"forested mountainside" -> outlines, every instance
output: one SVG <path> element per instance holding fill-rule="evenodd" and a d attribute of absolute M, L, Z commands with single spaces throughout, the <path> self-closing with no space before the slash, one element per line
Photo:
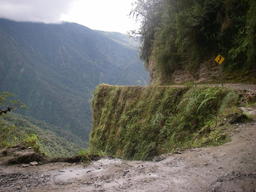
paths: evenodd
<path fill-rule="evenodd" d="M 42 153 L 43 153 L 49 157 L 62 157 L 71 156 L 77 154 L 81 148 L 83 141 L 78 137 L 76 137 L 69 133 L 59 129 L 49 124 L 24 116 L 17 114 L 12 113 L 7 115 L 1 116 L 0 121 L 0 129 L 1 133 L 0 138 L 0 149 L 5 147 L 9 147 L 17 145 L 21 145 L 25 146 L 32 147 Z M 76 141 L 76 145 L 74 142 L 72 141 Z"/>
<path fill-rule="evenodd" d="M 22 110 L 21 113 L 39 120 L 45 121 L 70 132 L 83 138 L 87 138 L 89 133 L 91 113 L 89 105 L 91 94 L 96 85 L 100 83 L 122 84 L 126 85 L 135 84 L 139 85 L 147 83 L 147 75 L 139 59 L 137 51 L 121 44 L 104 35 L 83 26 L 73 23 L 53 24 L 49 24 L 22 22 L 16 22 L 0 18 L 0 90 L 14 93 L 22 102 L 28 106 L 28 110 Z"/>
<path fill-rule="evenodd" d="M 192 80 L 215 81 L 219 79 L 220 71 L 224 70 L 224 79 L 227 81 L 240 81 L 255 82 L 256 62 L 256 0 L 152 0 L 147 1 L 137 1 L 137 6 L 134 11 L 134 15 L 142 18 L 142 26 L 140 32 L 142 36 L 142 57 L 145 61 L 146 65 L 150 72 L 153 83 L 164 84 L 175 83 L 177 79 L 182 81 L 186 80 L 190 81 Z M 214 62 L 214 58 L 220 54 L 226 59 L 222 66 Z"/>

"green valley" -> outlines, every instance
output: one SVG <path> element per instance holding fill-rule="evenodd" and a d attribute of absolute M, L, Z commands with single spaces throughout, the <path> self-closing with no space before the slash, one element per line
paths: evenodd
<path fill-rule="evenodd" d="M 17 114 L 12 113 L 7 115 L 1 116 L 0 123 L 0 133 L 1 131 L 0 140 L 0 148 L 10 147 L 18 145 L 23 145 L 28 147 L 32 147 L 39 152 L 44 154 L 49 157 L 67 157 L 75 155 L 80 151 L 83 144 L 83 142 L 80 138 L 68 133 L 64 130 L 56 130 L 57 128 L 44 122 L 42 122 Z M 60 133 L 58 134 L 54 133 L 57 131 Z M 76 141 L 76 145 L 74 142 L 72 141 Z"/>
<path fill-rule="evenodd" d="M 62 130 L 65 130 L 81 138 L 85 144 L 88 137 L 91 125 L 90 100 L 92 92 L 98 83 L 123 84 L 129 85 L 134 84 L 141 85 L 147 83 L 147 75 L 138 56 L 137 50 L 121 43 L 111 40 L 116 37 L 109 38 L 105 35 L 103 35 L 98 32 L 74 23 L 50 24 L 22 22 L 16 22 L 4 19 L 0 19 L 0 70 L 1 74 L 0 79 L 0 90 L 14 93 L 28 108 L 25 110 L 20 110 L 17 112 L 51 124 Z M 55 133 L 59 134 L 56 128 Z"/>

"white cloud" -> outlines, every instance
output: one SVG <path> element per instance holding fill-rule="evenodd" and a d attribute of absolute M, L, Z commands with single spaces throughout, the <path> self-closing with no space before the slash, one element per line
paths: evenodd
<path fill-rule="evenodd" d="M 68 12 L 70 7 L 75 0 L 0 0 L 0 17 L 2 17 L 19 21 L 30 21 L 51 22 L 56 22 L 60 21 L 60 19 L 61 15 Z"/>
<path fill-rule="evenodd" d="M 136 0 L 0 0 L 0 17 L 11 19 L 18 21 L 36 21 L 49 23 L 54 22 L 59 22 L 62 20 L 74 22 L 79 23 L 88 27 L 95 29 L 111 31 L 115 31 L 126 32 L 135 28 L 136 26 L 135 22 L 128 16 L 129 13 L 132 8 L 131 3 Z"/>
<path fill-rule="evenodd" d="M 128 16 L 132 8 L 132 3 L 135 0 L 77 0 L 73 5 L 69 13 L 62 16 L 62 19 L 65 20 L 77 22 L 92 28 L 95 29 L 101 29 L 109 31 L 119 31 L 126 32 L 135 28 L 136 24 L 134 20 Z"/>

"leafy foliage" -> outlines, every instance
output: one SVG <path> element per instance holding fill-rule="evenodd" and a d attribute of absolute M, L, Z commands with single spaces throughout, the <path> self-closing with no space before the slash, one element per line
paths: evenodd
<path fill-rule="evenodd" d="M 18 108 L 23 108 L 26 106 L 20 102 L 20 101 L 12 99 L 13 97 L 13 95 L 11 93 L 7 92 L 0 92 L 0 115 L 7 114 L 5 113 L 10 112 L 17 109 Z"/>
<path fill-rule="evenodd" d="M 33 147 L 33 148 L 36 152 L 40 152 L 40 148 L 39 139 L 37 135 L 35 134 L 30 134 L 32 135 L 28 135 L 24 138 L 23 143 L 26 147 Z"/>
<path fill-rule="evenodd" d="M 224 55 L 226 59 L 225 70 L 227 72 L 234 70 L 245 71 L 251 71 L 256 69 L 255 60 L 256 55 L 255 46 L 256 39 L 255 34 L 256 27 L 255 23 L 256 19 L 255 10 L 256 5 L 254 0 L 159 0 L 147 0 L 149 1 L 138 0 L 134 13 L 142 17 L 142 26 L 140 30 L 142 37 L 142 57 L 146 62 L 147 67 L 151 70 L 156 70 L 158 77 L 162 83 L 166 82 L 170 82 L 172 72 L 178 69 L 187 69 L 196 71 L 201 63 L 213 58 L 218 54 Z M 154 62 L 154 66 L 150 66 L 150 60 Z"/>

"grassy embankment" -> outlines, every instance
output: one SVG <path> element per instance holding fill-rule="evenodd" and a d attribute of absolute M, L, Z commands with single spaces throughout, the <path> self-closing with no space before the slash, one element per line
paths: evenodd
<path fill-rule="evenodd" d="M 153 157 L 162 154 L 190 148 L 217 145 L 223 144 L 229 140 L 228 134 L 232 127 L 230 122 L 235 122 L 237 118 L 241 120 L 242 112 L 238 107 L 241 103 L 242 99 L 242 95 L 235 91 L 224 88 L 211 87 L 211 88 L 188 87 L 182 88 L 172 88 L 167 86 L 149 87 L 127 87 L 100 85 L 96 89 L 92 103 L 93 109 L 93 128 L 90 138 L 89 151 L 100 151 L 108 155 L 127 159 L 142 160 L 149 160 Z"/>

